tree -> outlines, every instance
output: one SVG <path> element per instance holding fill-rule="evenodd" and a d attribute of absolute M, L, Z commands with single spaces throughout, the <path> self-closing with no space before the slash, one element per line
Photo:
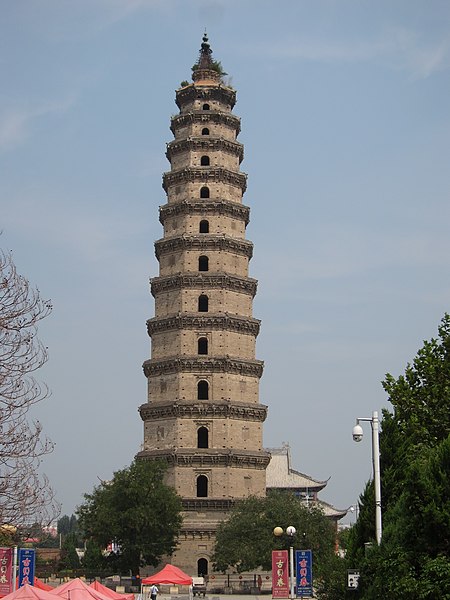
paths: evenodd
<path fill-rule="evenodd" d="M 19 275 L 11 255 L 0 251 L 0 459 L 0 523 L 21 527 L 34 522 L 47 524 L 59 514 L 59 506 L 55 501 L 53 492 L 46 477 L 40 475 L 38 471 L 41 458 L 53 450 L 53 444 L 42 433 L 42 426 L 38 421 L 29 423 L 28 416 L 30 408 L 47 397 L 49 393 L 47 387 L 36 380 L 34 374 L 47 360 L 47 351 L 37 336 L 37 324 L 51 312 L 51 302 L 41 300 L 39 290 L 32 288 L 27 279 Z"/>
<path fill-rule="evenodd" d="M 448 552 L 450 541 L 450 413 L 450 316 L 446 313 L 438 329 L 438 338 L 425 342 L 412 363 L 407 365 L 405 374 L 395 378 L 387 373 L 383 385 L 394 408 L 393 413 L 384 409 L 380 439 L 381 471 L 384 527 L 382 545 L 364 556 L 363 543 L 373 537 L 374 507 L 372 485 L 368 485 L 360 500 L 360 516 L 351 536 L 348 555 L 355 565 L 361 565 L 361 597 L 368 599 L 381 597 L 398 598 L 443 598 L 450 587 L 450 562 Z"/>
<path fill-rule="evenodd" d="M 106 565 L 105 557 L 103 556 L 102 549 L 94 540 L 91 539 L 86 542 L 86 547 L 84 555 L 82 562 L 83 566 L 88 570 L 93 571 L 97 571 L 103 569 Z"/>
<path fill-rule="evenodd" d="M 157 567 L 163 555 L 171 555 L 174 551 L 182 520 L 180 513 L 181 509 L 181 501 L 173 489 L 162 482 L 166 466 L 162 463 L 150 461 L 136 460 L 128 468 L 115 472 L 111 482 L 103 482 L 90 494 L 85 494 L 85 503 L 77 509 L 79 521 L 86 538 L 90 538 L 104 548 L 113 541 L 119 548 L 117 559 L 118 568 L 125 572 L 131 570 L 133 574 L 139 574 L 139 567 L 147 564 Z"/>
<path fill-rule="evenodd" d="M 58 534 L 60 534 L 64 536 L 70 533 L 70 518 L 68 515 L 64 515 L 58 519 L 57 524 L 57 530 Z"/>
<path fill-rule="evenodd" d="M 372 583 L 368 589 L 386 589 L 386 596 L 390 597 L 399 582 L 409 591 L 414 590 L 416 598 L 445 598 L 444 591 L 450 591 L 450 560 L 449 556 L 450 536 L 450 435 L 436 447 L 423 452 L 414 459 L 406 469 L 402 492 L 397 502 L 390 511 L 385 530 L 384 545 L 380 550 L 380 558 L 386 562 L 393 558 L 402 564 L 403 577 L 386 575 L 377 563 L 373 568 Z"/>
<path fill-rule="evenodd" d="M 67 515 L 63 515 L 57 522 L 57 532 L 62 537 L 63 541 L 68 534 L 73 534 L 77 546 L 80 547 L 83 543 L 83 538 L 76 515 L 72 514 L 70 517 Z"/>
<path fill-rule="evenodd" d="M 450 316 L 445 314 L 438 329 L 438 338 L 425 341 L 411 364 L 407 364 L 404 375 L 395 378 L 390 374 L 386 375 L 383 386 L 394 409 L 392 413 L 387 410 L 383 410 L 382 431 L 380 445 L 384 511 L 388 511 L 391 505 L 396 503 L 402 491 L 405 472 L 405 465 L 416 459 L 419 454 L 437 445 L 446 438 L 450 429 Z"/>
<path fill-rule="evenodd" d="M 80 561 L 78 555 L 76 551 L 76 538 L 74 534 L 70 533 L 66 537 L 62 546 L 59 567 L 60 570 L 72 570 L 80 568 Z"/>
<path fill-rule="evenodd" d="M 281 492 L 271 492 L 265 497 L 249 497 L 237 503 L 233 509 L 229 518 L 220 525 L 217 534 L 213 561 L 215 569 L 223 572 L 230 567 L 240 572 L 253 570 L 259 567 L 265 570 L 271 570 L 271 556 L 272 550 L 287 548 L 290 541 L 285 537 L 274 537 L 273 530 L 276 525 L 285 528 L 292 525 L 296 528 L 295 547 L 299 549 L 312 549 L 315 578 L 325 580 L 337 566 L 334 561 L 336 536 L 333 525 L 324 515 L 320 508 L 315 505 L 308 507 L 292 494 Z"/>

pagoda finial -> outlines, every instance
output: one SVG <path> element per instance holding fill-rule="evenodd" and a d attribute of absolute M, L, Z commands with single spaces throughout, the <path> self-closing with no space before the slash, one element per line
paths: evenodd
<path fill-rule="evenodd" d="M 193 71 L 192 77 L 194 82 L 207 81 L 213 81 L 219 83 L 221 80 L 222 75 L 224 75 L 222 68 L 219 62 L 212 59 L 212 51 L 208 39 L 207 33 L 205 29 L 199 54 L 199 57 L 192 69 Z"/>
<path fill-rule="evenodd" d="M 212 65 L 212 51 L 209 44 L 206 30 L 205 28 L 205 32 L 203 36 L 202 41 L 201 47 L 199 55 L 199 59 L 197 63 L 199 69 L 210 69 Z"/>

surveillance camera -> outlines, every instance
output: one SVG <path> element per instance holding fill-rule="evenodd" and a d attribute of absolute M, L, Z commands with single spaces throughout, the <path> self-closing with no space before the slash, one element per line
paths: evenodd
<path fill-rule="evenodd" d="M 352 431 L 353 440 L 356 442 L 358 442 L 362 441 L 363 435 L 363 431 L 362 427 L 358 424 L 356 425 L 355 425 Z"/>

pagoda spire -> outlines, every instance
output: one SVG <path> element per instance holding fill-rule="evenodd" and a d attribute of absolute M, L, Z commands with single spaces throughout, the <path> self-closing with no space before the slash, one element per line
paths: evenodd
<path fill-rule="evenodd" d="M 221 78 L 223 74 L 218 66 L 220 67 L 220 63 L 213 61 L 212 56 L 212 52 L 206 31 L 203 36 L 201 47 L 199 53 L 199 57 L 193 68 L 192 80 L 196 83 L 205 82 L 209 82 L 213 81 L 219 83 L 221 82 Z"/>
<path fill-rule="evenodd" d="M 208 36 L 205 30 L 202 40 L 201 48 L 199 54 L 199 59 L 197 63 L 199 69 L 212 69 L 212 51 L 210 45 L 208 41 Z"/>

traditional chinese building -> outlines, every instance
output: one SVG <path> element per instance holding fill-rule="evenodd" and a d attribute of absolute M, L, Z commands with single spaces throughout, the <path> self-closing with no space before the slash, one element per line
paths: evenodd
<path fill-rule="evenodd" d="M 249 495 L 263 496 L 266 492 L 266 468 L 271 456 L 262 446 L 262 431 L 267 409 L 259 403 L 259 383 L 264 364 L 255 358 L 255 345 L 261 322 L 253 317 L 252 307 L 258 281 L 249 277 L 249 263 L 253 253 L 253 244 L 245 238 L 250 210 L 243 202 L 247 176 L 239 169 L 244 155 L 243 145 L 237 140 L 240 130 L 240 119 L 232 113 L 237 93 L 223 81 L 220 64 L 215 61 L 205 34 L 197 63 L 193 67 L 192 83 L 184 82 L 176 92 L 177 115 L 172 118 L 170 128 L 175 138 L 167 145 L 166 155 L 171 167 L 162 177 L 166 200 L 159 213 L 164 235 L 154 245 L 160 273 L 151 280 L 151 292 L 155 300 L 155 316 L 147 322 L 152 357 L 143 364 L 148 383 L 148 400 L 139 410 L 144 424 L 144 442 L 139 457 L 143 459 L 162 459 L 168 462 L 167 481 L 182 498 L 184 514 L 183 528 L 173 563 L 192 574 L 208 574 L 218 525 L 226 516 L 233 502 Z"/>
<path fill-rule="evenodd" d="M 271 448 L 267 449 L 270 453 L 271 459 L 266 470 L 266 485 L 267 491 L 274 490 L 285 491 L 294 494 L 308 506 L 313 505 L 319 505 L 325 516 L 334 521 L 337 527 L 337 522 L 347 514 L 347 510 L 340 510 L 328 503 L 318 497 L 319 492 L 326 487 L 328 481 L 319 481 L 299 471 L 295 470 L 292 466 L 291 456 L 289 444 L 284 443 L 281 448 Z"/>

